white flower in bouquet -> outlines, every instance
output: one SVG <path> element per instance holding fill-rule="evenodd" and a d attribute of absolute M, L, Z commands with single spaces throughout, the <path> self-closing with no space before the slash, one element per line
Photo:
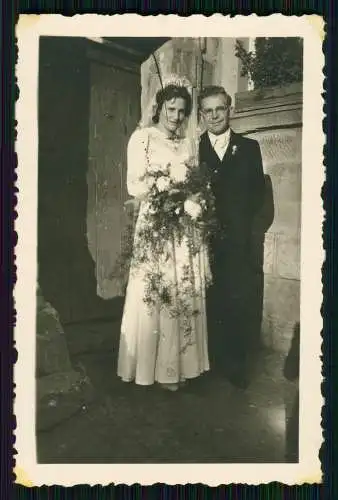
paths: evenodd
<path fill-rule="evenodd" d="M 193 220 L 196 220 L 200 215 L 202 211 L 200 204 L 190 199 L 187 199 L 184 204 L 184 210 L 188 216 L 189 215 Z"/>
<path fill-rule="evenodd" d="M 173 181 L 180 183 L 185 181 L 187 177 L 188 171 L 186 164 L 182 162 L 175 164 L 171 164 L 170 169 L 170 176 Z"/>
<path fill-rule="evenodd" d="M 159 192 L 163 192 L 168 190 L 170 186 L 170 179 L 167 177 L 162 176 L 157 179 L 156 184 L 157 188 Z"/>
<path fill-rule="evenodd" d="M 148 169 L 150 174 L 158 173 L 163 171 L 163 166 L 159 164 L 154 163 L 150 163 L 149 165 L 149 169 Z"/>

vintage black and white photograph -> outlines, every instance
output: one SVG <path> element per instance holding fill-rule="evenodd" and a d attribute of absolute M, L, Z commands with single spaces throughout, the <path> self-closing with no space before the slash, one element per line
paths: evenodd
<path fill-rule="evenodd" d="M 39 35 L 36 82 L 36 239 L 35 246 L 36 276 L 30 278 L 35 289 L 34 332 L 34 402 L 34 442 L 37 464 L 66 465 L 95 464 L 300 464 L 301 343 L 311 334 L 304 330 L 301 311 L 304 199 L 304 141 L 305 117 L 316 118 L 304 113 L 304 35 L 288 34 L 284 36 L 246 36 L 247 30 L 238 31 L 238 36 L 200 36 L 117 36 L 104 30 L 102 36 L 69 33 Z M 313 360 L 304 358 L 303 366 L 314 366 Z M 320 346 L 320 330 L 315 332 Z"/>

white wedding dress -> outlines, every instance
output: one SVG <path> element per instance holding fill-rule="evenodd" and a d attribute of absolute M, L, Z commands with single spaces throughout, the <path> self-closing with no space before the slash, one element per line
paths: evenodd
<path fill-rule="evenodd" d="M 150 385 L 156 382 L 165 384 L 178 382 L 197 377 L 209 369 L 205 296 L 207 276 L 211 275 L 206 248 L 202 245 L 199 252 L 191 259 L 186 241 L 184 240 L 180 244 L 175 243 L 168 261 L 155 259 L 140 265 L 132 261 L 127 288 L 121 330 L 117 375 L 124 381 L 133 381 L 141 385 Z M 143 218 L 148 206 L 147 202 L 148 180 L 142 179 L 148 168 L 165 168 L 168 163 L 174 164 L 181 163 L 191 157 L 192 149 L 190 140 L 186 138 L 175 142 L 167 138 L 165 134 L 155 127 L 149 127 L 136 130 L 131 137 L 128 146 L 128 155 L 127 187 L 130 195 L 141 200 L 140 208 L 135 228 L 135 241 L 144 222 Z M 148 268 L 160 268 L 167 280 L 174 284 L 179 282 L 184 266 L 189 265 L 193 272 L 195 294 L 184 298 L 193 302 L 192 307 L 199 312 L 192 318 L 189 338 L 186 337 L 182 318 L 172 317 L 167 310 L 156 306 L 150 309 L 143 299 L 145 291 L 145 274 Z"/>

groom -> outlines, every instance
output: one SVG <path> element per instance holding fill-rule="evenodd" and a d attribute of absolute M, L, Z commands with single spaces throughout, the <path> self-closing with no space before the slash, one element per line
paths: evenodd
<path fill-rule="evenodd" d="M 229 126 L 229 119 L 231 104 L 231 98 L 221 86 L 210 86 L 202 90 L 199 99 L 199 109 L 207 131 L 202 134 L 200 144 L 200 162 L 206 164 L 210 177 L 210 182 L 215 198 L 215 211 L 219 229 L 212 235 L 210 243 L 211 265 L 213 276 L 213 285 L 209 291 L 207 301 L 209 329 L 210 355 L 213 369 L 227 376 L 232 383 L 243 388 L 248 386 L 250 375 L 249 370 L 257 340 L 252 332 L 253 318 L 251 305 L 255 303 L 254 288 L 250 285 L 254 271 L 251 240 L 253 219 L 263 202 L 265 188 L 261 152 L 258 142 L 235 133 Z"/>

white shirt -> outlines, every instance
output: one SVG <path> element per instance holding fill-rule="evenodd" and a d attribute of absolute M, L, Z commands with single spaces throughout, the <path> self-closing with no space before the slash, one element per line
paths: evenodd
<path fill-rule="evenodd" d="M 230 138 L 231 130 L 229 127 L 225 132 L 219 135 L 216 135 L 208 131 L 208 135 L 211 143 L 216 153 L 221 161 L 223 160 L 225 154 L 229 144 Z"/>

